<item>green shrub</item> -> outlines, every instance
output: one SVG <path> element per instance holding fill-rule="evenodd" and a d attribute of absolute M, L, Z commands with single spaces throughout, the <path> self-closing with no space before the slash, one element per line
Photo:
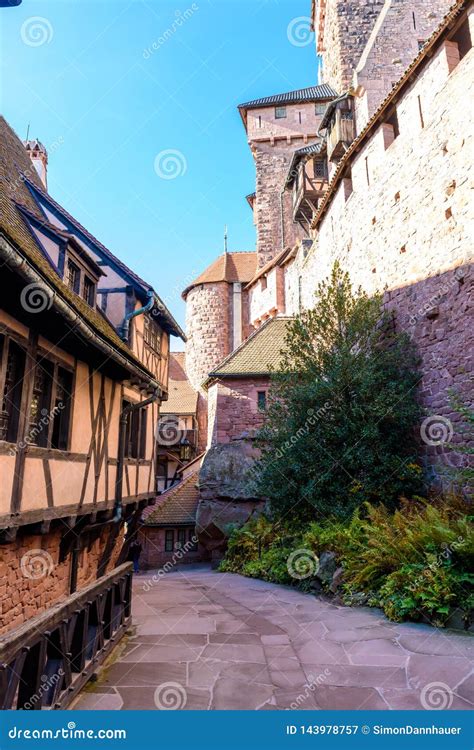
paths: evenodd
<path fill-rule="evenodd" d="M 426 566 L 432 554 L 438 555 L 441 561 L 448 558 L 461 570 L 473 569 L 474 548 L 471 519 L 466 514 L 466 505 L 452 497 L 432 504 L 419 498 L 411 501 L 404 500 L 400 509 L 391 514 L 385 507 L 366 505 L 364 509 L 366 516 L 362 519 L 360 513 L 355 514 L 340 547 L 341 557 L 345 571 L 345 581 L 354 589 L 365 592 L 380 589 L 387 576 L 408 564 L 421 564 Z"/>
<path fill-rule="evenodd" d="M 451 564 L 440 565 L 434 555 L 429 565 L 418 564 L 407 564 L 389 575 L 379 591 L 379 604 L 389 618 L 395 621 L 426 619 L 435 626 L 443 626 L 451 613 L 455 609 L 469 610 L 473 605 L 473 595 L 474 575 L 456 570 Z"/>
<path fill-rule="evenodd" d="M 288 571 L 287 561 L 293 549 L 274 542 L 275 543 L 262 553 L 260 558 L 248 562 L 243 566 L 242 573 L 247 576 L 277 583 L 284 584 L 290 584 L 294 582 Z"/>
<path fill-rule="evenodd" d="M 346 521 L 362 502 L 382 503 L 394 509 L 402 495 L 410 496 L 422 491 L 422 471 L 416 462 L 417 450 L 414 427 L 419 420 L 420 410 L 415 396 L 420 378 L 417 356 L 407 335 L 395 331 L 392 318 L 381 311 L 381 296 L 368 297 L 361 289 L 353 289 L 348 275 L 335 263 L 330 278 L 318 286 L 315 308 L 303 312 L 289 324 L 278 372 L 274 373 L 265 423 L 259 435 L 262 453 L 254 468 L 252 494 L 267 498 L 274 518 L 298 517 L 306 522 L 336 518 Z"/>
<path fill-rule="evenodd" d="M 456 608 L 467 612 L 473 605 L 473 577 L 467 572 L 474 569 L 474 544 L 469 504 L 453 496 L 430 502 L 420 498 L 404 500 L 398 510 L 391 512 L 384 506 L 366 504 L 356 511 L 349 522 L 334 521 L 312 522 L 304 528 L 271 520 L 262 516 L 233 531 L 226 556 L 219 569 L 278 583 L 296 585 L 305 590 L 309 589 L 310 579 L 296 580 L 290 576 L 287 565 L 290 554 L 297 549 L 309 550 L 318 556 L 325 551 L 334 551 L 344 569 L 343 595 L 346 603 L 358 602 L 363 594 L 371 606 L 380 606 L 389 618 L 397 621 L 426 619 L 439 627 Z"/>

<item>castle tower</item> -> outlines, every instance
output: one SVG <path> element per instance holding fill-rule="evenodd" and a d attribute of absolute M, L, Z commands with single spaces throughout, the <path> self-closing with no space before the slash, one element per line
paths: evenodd
<path fill-rule="evenodd" d="M 353 78 L 356 71 L 365 72 L 362 76 L 374 89 L 372 97 L 377 103 L 369 102 L 369 117 L 393 85 L 440 22 L 452 3 L 452 0 L 357 0 L 312 0 L 312 21 L 316 36 L 316 49 L 322 60 L 321 80 L 328 84 L 341 94 L 358 81 Z M 370 56 L 370 69 L 365 69 Z"/>
<path fill-rule="evenodd" d="M 296 241 L 308 237 L 304 229 L 293 220 L 292 193 L 284 189 L 295 150 L 307 144 L 319 141 L 318 132 L 326 106 L 337 95 L 330 86 L 320 85 L 254 100 L 238 106 L 247 134 L 248 140 L 256 165 L 256 195 L 249 196 L 257 232 L 257 246 L 258 266 L 262 267 L 284 248 L 293 245 Z"/>
<path fill-rule="evenodd" d="M 24 145 L 37 172 L 46 190 L 47 188 L 47 171 L 48 157 L 46 147 L 37 139 L 29 140 L 24 141 Z"/>
<path fill-rule="evenodd" d="M 182 296 L 186 303 L 186 369 L 187 375 L 194 389 L 202 393 L 202 383 L 216 366 L 248 336 L 248 320 L 247 297 L 244 287 L 254 276 L 257 266 L 256 252 L 226 252 L 221 255 L 196 279 L 184 290 Z"/>

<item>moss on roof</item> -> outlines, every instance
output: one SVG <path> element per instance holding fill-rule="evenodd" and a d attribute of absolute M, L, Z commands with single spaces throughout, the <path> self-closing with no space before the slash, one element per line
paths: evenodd
<path fill-rule="evenodd" d="M 199 474 L 199 466 L 198 469 L 181 482 L 168 490 L 157 498 L 157 504 L 147 509 L 143 515 L 143 521 L 146 526 L 176 525 L 185 525 L 195 524 L 197 509 L 199 501 L 199 490 L 197 485 Z"/>
<path fill-rule="evenodd" d="M 283 348 L 287 331 L 287 325 L 291 318 L 280 316 L 268 320 L 261 326 L 244 342 L 210 373 L 204 385 L 208 385 L 211 379 L 268 375 L 279 367 L 282 358 L 280 353 Z"/>
<path fill-rule="evenodd" d="M 44 218 L 25 183 L 25 177 L 42 191 L 41 182 L 22 142 L 1 115 L 0 117 L 0 231 L 39 274 L 47 285 L 57 294 L 67 302 L 96 333 L 114 347 L 132 363 L 137 366 L 150 378 L 154 377 L 121 339 L 106 319 L 96 310 L 90 307 L 80 296 L 76 294 L 64 283 L 44 256 L 28 228 L 16 204 L 20 203 L 42 222 Z"/>

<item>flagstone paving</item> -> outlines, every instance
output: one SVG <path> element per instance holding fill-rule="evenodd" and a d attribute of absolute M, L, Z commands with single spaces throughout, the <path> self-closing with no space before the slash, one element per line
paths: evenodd
<path fill-rule="evenodd" d="M 390 623 L 378 609 L 341 607 L 290 588 L 233 575 L 215 572 L 203 567 L 183 567 L 157 579 L 151 572 L 135 576 L 133 598 L 133 629 L 115 661 L 101 671 L 96 682 L 88 685 L 74 705 L 74 709 L 243 709 L 272 710 L 294 708 L 310 710 L 325 709 L 472 709 L 474 702 L 474 641 L 472 635 L 436 629 L 426 625 Z"/>

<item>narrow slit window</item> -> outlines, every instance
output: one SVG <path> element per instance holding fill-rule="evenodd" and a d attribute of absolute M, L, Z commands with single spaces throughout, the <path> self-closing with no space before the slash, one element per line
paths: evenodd
<path fill-rule="evenodd" d="M 422 105 L 421 98 L 418 94 L 418 104 L 420 120 L 421 128 L 424 128 L 424 119 Z"/>
<path fill-rule="evenodd" d="M 267 396 L 266 391 L 258 391 L 257 394 L 257 398 L 258 408 L 261 412 L 266 410 L 267 402 Z"/>

